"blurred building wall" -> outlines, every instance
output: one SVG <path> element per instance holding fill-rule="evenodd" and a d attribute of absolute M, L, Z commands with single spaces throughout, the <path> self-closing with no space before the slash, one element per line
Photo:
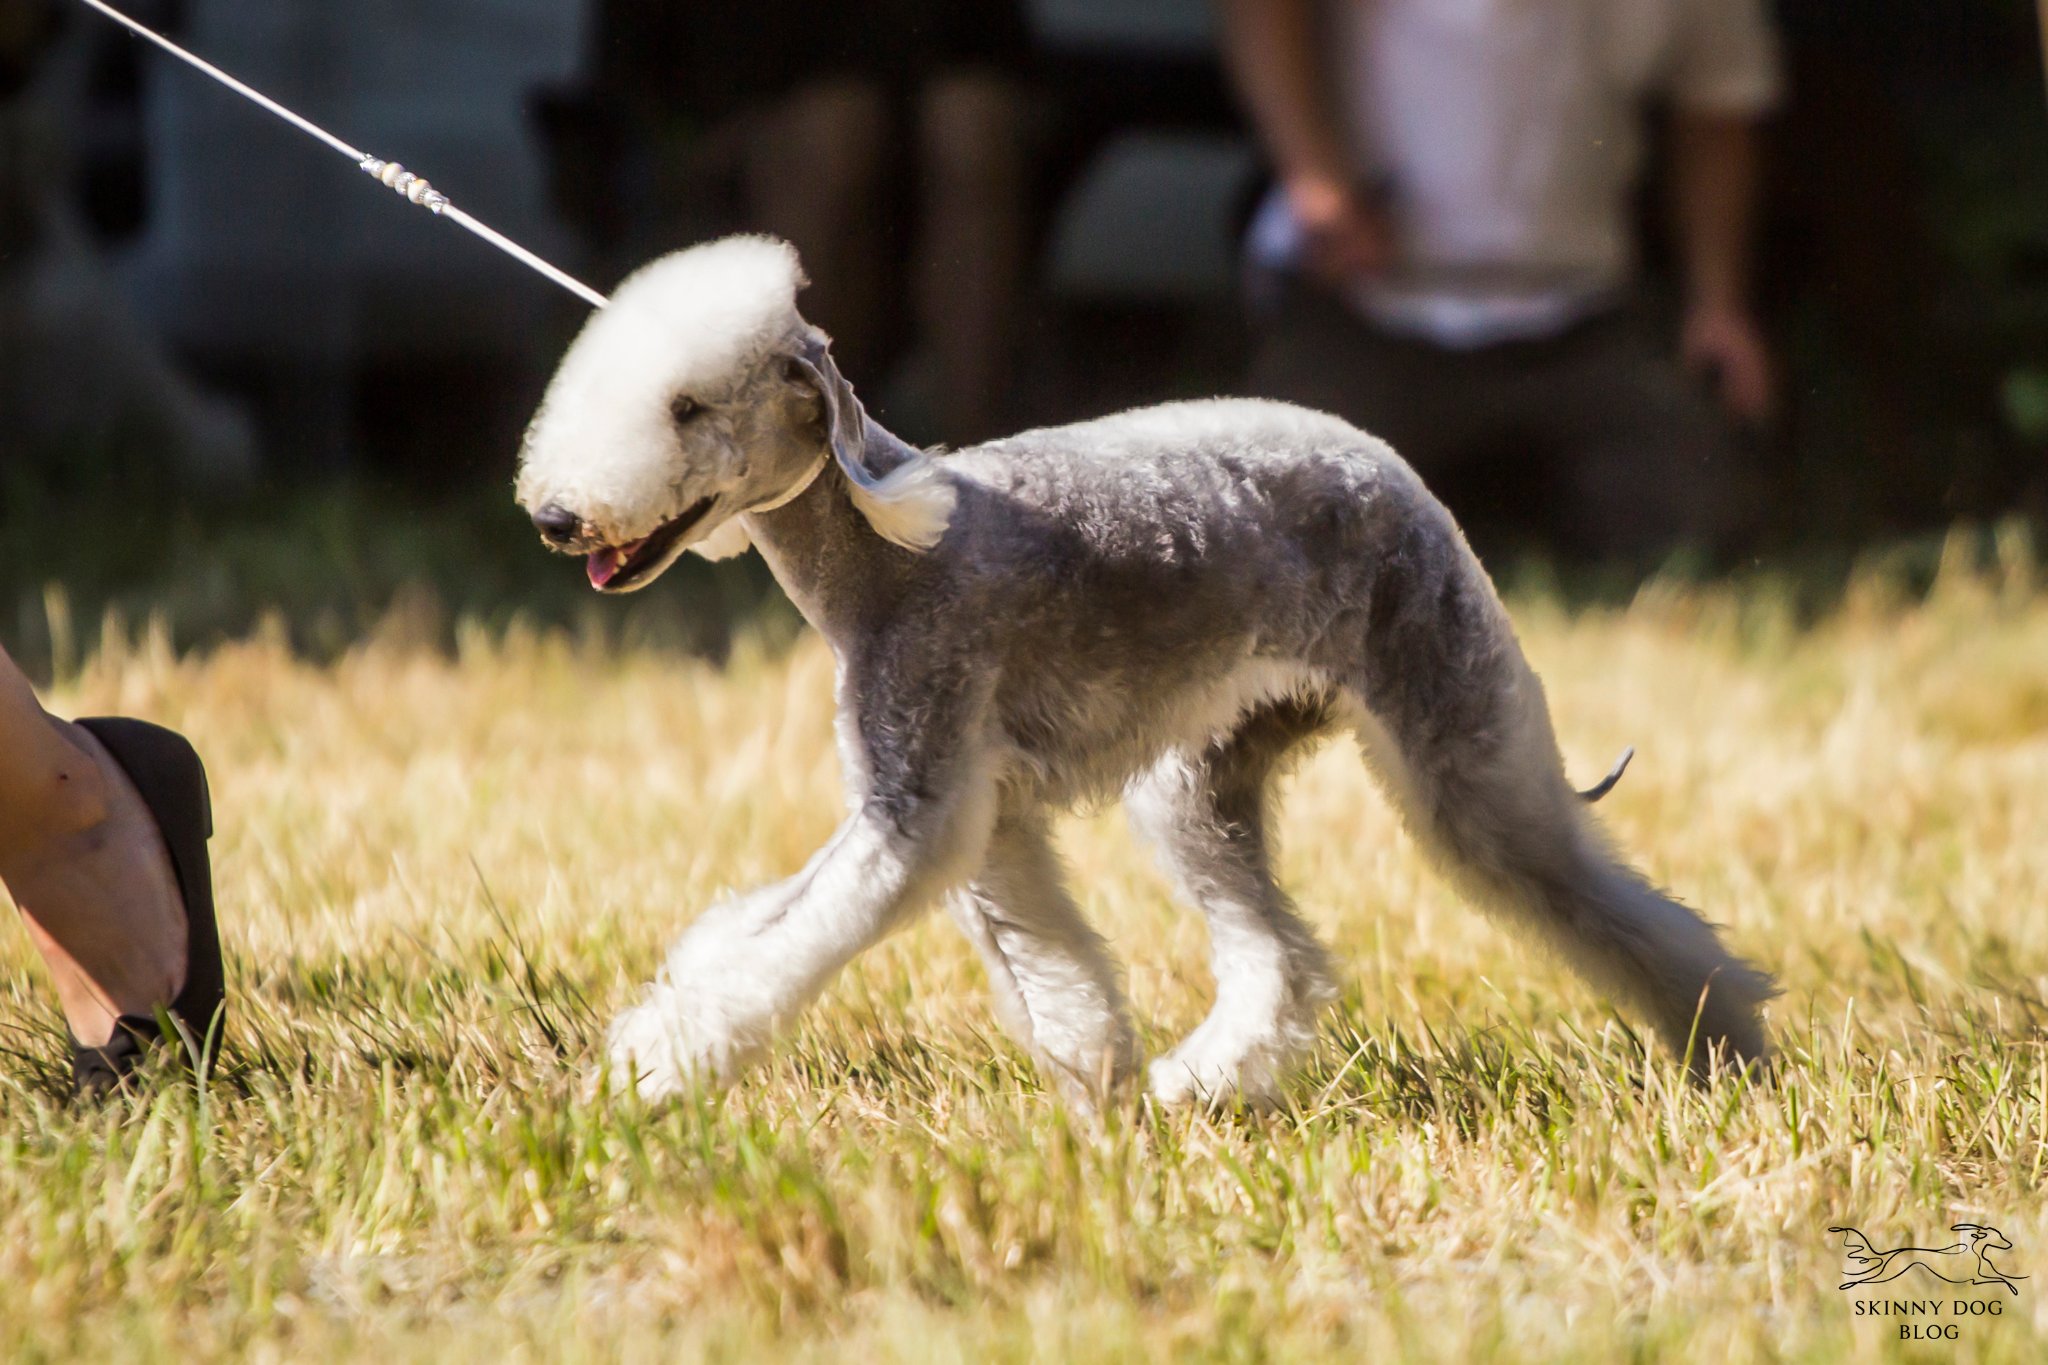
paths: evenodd
<path fill-rule="evenodd" d="M 126 271 L 138 303 L 180 347 L 230 363 L 252 357 L 318 365 L 346 356 L 387 358 L 516 347 L 555 289 L 457 229 L 436 222 L 352 169 L 338 155 L 185 68 L 162 59 L 148 67 L 146 107 L 149 215 Z M 546 256 L 565 257 L 570 245 L 544 209 L 543 173 L 526 106 L 535 86 L 570 78 L 582 63 L 586 4 L 552 0 L 355 0 L 347 4 L 233 0 L 189 0 L 182 38 L 196 51 L 357 146 L 423 173 L 465 208 Z"/>

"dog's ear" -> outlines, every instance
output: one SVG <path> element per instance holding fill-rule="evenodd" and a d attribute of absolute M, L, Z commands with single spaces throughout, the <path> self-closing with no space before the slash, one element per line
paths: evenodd
<path fill-rule="evenodd" d="M 1984 1230 L 1981 1225 L 1971 1224 L 1958 1224 L 1951 1226 L 1951 1231 L 1960 1232 L 1975 1232 Z"/>
<path fill-rule="evenodd" d="M 854 503 L 878 533 L 895 543 L 916 551 L 928 550 L 941 539 L 950 521 L 956 498 L 952 485 L 930 457 L 904 444 L 871 421 L 829 352 L 829 340 L 813 327 L 787 359 L 793 376 L 815 390 L 819 398 L 831 456 L 849 483 Z M 885 461 L 888 467 L 877 473 L 876 462 Z"/>
<path fill-rule="evenodd" d="M 830 352 L 828 338 L 814 327 L 808 330 L 799 348 L 788 359 L 788 374 L 817 393 L 830 451 L 846 476 L 860 486 L 875 481 L 863 463 L 867 421 L 865 411 L 838 368 Z"/>

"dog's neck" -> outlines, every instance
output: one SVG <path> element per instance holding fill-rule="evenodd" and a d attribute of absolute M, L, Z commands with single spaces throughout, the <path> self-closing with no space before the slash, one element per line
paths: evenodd
<path fill-rule="evenodd" d="M 919 557 L 881 537 L 853 504 L 846 478 L 829 459 L 823 471 L 798 495 L 777 507 L 747 514 L 744 519 L 749 536 L 805 619 L 836 647 L 875 606 L 891 598 Z M 879 475 L 892 470 L 915 451 L 868 416 L 865 422 L 864 464 Z"/>

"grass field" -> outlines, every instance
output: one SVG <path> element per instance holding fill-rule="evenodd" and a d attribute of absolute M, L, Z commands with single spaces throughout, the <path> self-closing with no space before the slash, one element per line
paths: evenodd
<path fill-rule="evenodd" d="M 455 655 L 423 644 L 404 613 L 330 665 L 304 663 L 271 634 L 181 659 L 157 636 L 111 634 L 51 696 L 63 711 L 140 713 L 191 732 L 215 770 L 217 874 L 235 996 L 228 1057 L 215 1079 L 82 1110 L 62 1100 L 59 1025 L 22 933 L 0 941 L 0 1359 L 449 1361 L 850 1359 L 862 1361 L 1365 1360 L 2044 1360 L 2048 1343 L 2048 597 L 2034 556 L 2012 535 L 1974 557 L 1963 539 L 1926 596 L 1866 575 L 1823 620 L 1801 623 L 1781 590 L 1651 587 L 1626 608 L 1569 612 L 1538 592 L 1513 601 L 1575 775 L 1590 781 L 1627 742 L 1642 755 L 1604 812 L 1625 848 L 1781 977 L 1778 1083 L 1695 1092 L 1593 994 L 1471 912 L 1427 872 L 1351 754 L 1333 746 L 1291 782 L 1286 877 L 1346 968 L 1346 992 L 1286 1113 L 1258 1116 L 1116 1111 L 1096 1125 L 1067 1116 L 991 1023 L 973 955 L 942 919 L 928 919 L 853 968 L 765 1068 L 725 1099 L 660 1111 L 583 1094 L 598 1035 L 680 927 L 720 892 L 794 870 L 837 815 L 825 651 L 744 643 L 724 667 L 553 635 L 458 628 Z M 1081 900 L 1117 945 L 1154 1050 L 1198 1020 L 1209 990 L 1200 920 L 1175 907 L 1114 814 L 1074 820 L 1063 835 Z M 1859 1226 L 1877 1246 L 1948 1244 L 1959 1221 L 2001 1227 L 2021 1290 L 1957 1290 L 1916 1273 L 1873 1298 L 1939 1299 L 1945 1327 L 1959 1298 L 2002 1310 L 1962 1320 L 1957 1341 L 1900 1342 L 1898 1318 L 1855 1315 L 1834 1225 Z"/>

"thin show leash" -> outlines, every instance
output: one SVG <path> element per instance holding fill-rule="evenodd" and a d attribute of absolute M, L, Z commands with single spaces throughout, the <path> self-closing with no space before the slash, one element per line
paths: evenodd
<path fill-rule="evenodd" d="M 607 297 L 454 205 L 444 193 L 401 165 L 364 152 L 101 0 L 80 0 L 84 4 L 349 159 L 362 170 L 410 202 L 461 227 L 600 310 L 608 306 Z M 828 463 L 823 455 L 791 488 L 745 511 L 752 513 L 774 511 L 806 492 Z"/>
<path fill-rule="evenodd" d="M 396 162 L 385 161 L 351 145 L 101 0 L 80 0 L 88 6 L 262 108 L 347 157 L 362 170 L 415 205 L 452 222 L 570 292 L 599 310 L 607 306 L 607 297 L 461 209 L 427 181 Z"/>

